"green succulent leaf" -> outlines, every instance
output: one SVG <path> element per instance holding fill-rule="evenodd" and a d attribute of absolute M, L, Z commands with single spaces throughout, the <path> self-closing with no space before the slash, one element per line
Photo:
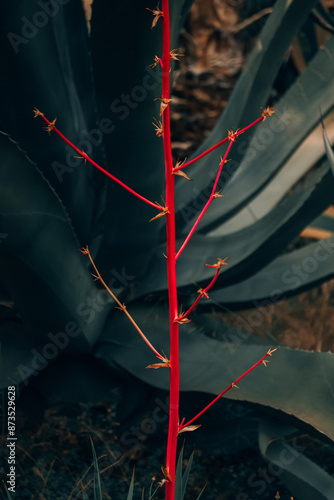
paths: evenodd
<path fill-rule="evenodd" d="M 278 465 L 280 473 L 280 481 L 287 486 L 290 492 L 296 499 L 300 498 L 304 500 L 331 500 L 334 488 L 334 479 L 325 471 L 301 453 L 299 446 L 291 446 L 286 440 L 296 429 L 287 426 L 275 420 L 266 420 L 261 423 L 259 431 L 259 445 L 261 453 L 267 462 Z"/>
<path fill-rule="evenodd" d="M 177 265 L 178 279 L 178 287 L 185 287 L 202 285 L 212 278 L 212 270 L 205 265 L 215 263 L 218 257 L 232 256 L 228 259 L 228 264 L 218 278 L 217 286 L 221 283 L 227 286 L 247 278 L 252 275 L 274 259 L 284 250 L 288 243 L 302 231 L 316 216 L 321 214 L 332 202 L 334 185 L 332 176 L 326 161 L 319 168 L 315 169 L 288 195 L 283 198 L 266 216 L 241 230 L 220 236 L 213 236 L 195 235 L 181 256 Z M 161 244 L 156 251 L 151 263 L 149 273 L 139 292 L 148 293 L 167 289 L 167 282 L 164 271 L 164 248 Z M 181 246 L 183 240 L 178 240 L 177 247 Z M 185 288 L 184 292 L 189 293 L 189 288 Z"/>
<path fill-rule="evenodd" d="M 334 264 L 332 256 L 334 251 L 334 236 L 309 244 L 302 248 L 280 256 L 253 276 L 237 284 L 212 290 L 210 294 L 210 300 L 201 304 L 202 308 L 211 307 L 215 304 L 233 304 L 246 307 L 257 307 L 269 299 L 270 303 L 275 303 L 314 287 L 334 277 Z"/>
<path fill-rule="evenodd" d="M 101 219 L 105 201 L 104 190 L 105 181 L 95 169 L 86 167 L 83 160 L 75 157 L 76 153 L 63 143 L 55 134 L 47 135 L 43 128 L 44 123 L 40 118 L 33 120 L 33 109 L 37 106 L 51 121 L 57 116 L 57 125 L 64 135 L 98 162 L 105 161 L 102 146 L 103 131 L 107 123 L 98 123 L 92 75 L 88 34 L 81 0 L 60 3 L 52 2 L 42 8 L 29 0 L 22 0 L 17 5 L 4 2 L 0 24 L 3 33 L 7 33 L 6 43 L 2 43 L 3 73 L 7 76 L 0 81 L 1 105 L 0 130 L 10 133 L 38 166 L 60 197 L 65 205 L 70 216 L 81 244 L 94 244 L 96 251 L 100 243 Z"/>
<path fill-rule="evenodd" d="M 332 171 L 334 176 L 334 154 L 327 135 L 323 121 L 322 119 L 323 136 L 324 144 L 327 157 Z"/>
<path fill-rule="evenodd" d="M 67 341 L 72 350 L 82 351 L 89 350 L 97 339 L 111 304 L 108 298 L 96 288 L 88 268 L 89 261 L 79 251 L 80 246 L 73 231 L 70 219 L 57 195 L 43 176 L 25 155 L 7 135 L 0 133 L 0 192 L 0 232 L 7 234 L 0 247 L 1 273 L 1 284 L 13 301 L 21 316 L 23 326 L 33 344 L 43 347 L 50 342 L 49 334 L 60 332 L 67 337 Z"/>
<path fill-rule="evenodd" d="M 228 398 L 260 404 L 296 417 L 302 422 L 306 423 L 333 439 L 334 435 L 332 421 L 334 402 L 332 397 L 334 374 L 333 353 L 311 352 L 283 347 L 279 347 L 268 366 L 259 366 L 239 383 L 240 387 L 225 393 Z M 254 342 L 251 333 L 234 329 L 230 330 L 229 342 L 219 342 L 201 334 L 195 320 L 183 326 L 180 338 L 180 378 L 182 391 L 196 391 L 210 393 L 217 395 L 260 359 L 273 345 L 259 344 L 257 338 Z M 112 366 L 124 369 L 149 384 L 168 390 L 169 384 L 169 375 L 167 370 L 145 370 L 145 366 L 152 362 L 152 353 L 123 315 L 112 314 L 96 349 L 95 357 Z M 151 306 L 149 315 L 146 308 L 139 304 L 132 307 L 133 314 L 142 326 L 145 333 L 156 349 L 168 353 L 168 311 L 166 306 L 160 305 Z M 224 322 L 211 319 L 211 325 L 215 324 L 215 328 L 224 329 Z"/>
<path fill-rule="evenodd" d="M 222 203 L 213 203 L 198 227 L 200 231 L 207 231 L 215 229 L 218 223 L 224 222 L 251 201 L 285 165 L 287 161 L 320 121 L 319 108 L 326 114 L 333 105 L 334 99 L 334 66 L 331 62 L 334 56 L 334 37 L 330 37 L 324 49 L 320 49 L 318 53 L 303 73 L 282 98 L 276 108 L 277 114 L 269 118 L 257 126 L 252 139 L 248 141 L 246 135 L 238 138 L 235 145 L 235 149 L 231 148 L 231 157 L 234 161 L 226 165 L 226 178 L 230 178 L 229 183 L 222 185 L 224 197 Z M 188 205 L 182 200 L 180 216 L 188 219 L 183 229 L 183 233 L 188 230 L 199 211 L 193 208 L 202 204 L 207 197 L 202 196 L 199 202 L 199 196 Z M 211 166 L 201 165 L 207 175 L 216 171 L 220 159 L 210 158 Z M 244 153 L 240 166 L 235 172 L 235 153 L 239 147 Z M 201 193 L 205 192 L 204 187 L 208 183 L 204 183 L 201 189 Z"/>
<path fill-rule="evenodd" d="M 316 1 L 312 0 L 305 1 L 299 0 L 288 3 L 284 0 L 278 0 L 271 15 L 266 23 L 261 35 L 236 85 L 224 111 L 210 135 L 195 153 L 194 158 L 223 139 L 228 130 L 240 128 L 246 126 L 258 117 L 261 112 L 261 106 L 265 107 L 273 84 L 284 56 L 293 38 L 307 18 Z M 198 192 L 195 202 L 195 206 L 204 204 L 200 195 L 206 192 L 208 183 L 208 175 L 219 163 L 221 148 L 219 148 L 188 169 L 193 180 L 191 192 L 185 193 L 180 184 L 176 189 L 177 198 L 182 201 L 183 211 L 187 206 L 194 207 L 194 192 Z M 233 157 L 236 169 L 241 158 L 248 156 L 244 146 L 241 150 L 234 148 Z M 256 160 L 256 165 L 262 156 L 262 150 L 258 153 L 255 148 Z M 241 194 L 246 195 L 240 188 L 236 202 L 241 203 Z M 180 213 L 179 226 L 182 229 L 184 221 Z M 284 113 L 288 112 L 285 108 Z"/>

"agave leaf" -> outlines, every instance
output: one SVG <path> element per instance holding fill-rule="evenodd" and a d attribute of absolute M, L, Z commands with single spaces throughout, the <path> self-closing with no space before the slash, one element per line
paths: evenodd
<path fill-rule="evenodd" d="M 93 237 L 97 238 L 101 230 L 99 226 L 101 214 L 104 207 L 104 197 L 103 193 L 105 181 L 95 169 L 86 167 L 82 160 L 75 158 L 76 154 L 53 133 L 49 137 L 42 129 L 44 122 L 40 119 L 33 120 L 33 108 L 38 107 L 51 121 L 57 116 L 57 125 L 69 139 L 94 157 L 96 161 L 103 162 L 101 123 L 97 123 L 96 107 L 92 76 L 88 35 L 81 0 L 60 3 L 52 1 L 48 9 L 46 3 L 42 7 L 29 0 L 24 0 L 15 5 L 8 3 L 4 4 L 0 23 L 3 33 L 7 34 L 6 41 L 3 45 L 4 65 L 3 71 L 7 78 L 1 78 L 1 105 L 0 130 L 11 134 L 43 172 L 66 206 L 80 240 L 80 244 L 91 244 Z"/>
<path fill-rule="evenodd" d="M 306 1 L 300 0 L 287 3 L 285 0 L 280 0 L 275 3 L 274 10 L 266 23 L 258 41 L 238 81 L 223 113 L 212 132 L 206 140 L 194 154 L 193 157 L 197 156 L 221 140 L 230 128 L 235 129 L 246 126 L 258 117 L 260 113 L 260 107 L 266 105 L 273 84 L 284 56 L 293 38 L 305 21 L 316 1 Z M 215 166 L 219 164 L 219 158 L 221 153 L 220 148 L 189 168 L 189 175 L 193 178 L 192 193 L 185 193 L 181 182 L 175 191 L 183 207 L 194 207 L 193 194 L 206 192 L 210 174 Z M 239 162 L 238 153 L 234 147 L 233 157 Z M 202 205 L 201 196 L 194 203 Z M 184 222 L 180 216 L 179 221 L 181 229 Z M 245 154 L 244 147 L 239 154 Z M 238 191 L 238 200 L 242 192 Z M 256 163 L 260 156 L 256 155 Z"/>
<path fill-rule="evenodd" d="M 292 154 L 279 171 L 270 181 L 245 208 L 239 211 L 236 215 L 229 218 L 228 221 L 215 228 L 210 234 L 216 236 L 234 232 L 247 226 L 260 219 L 270 212 L 286 195 L 292 191 L 295 187 L 312 168 L 321 161 L 324 154 L 324 144 L 321 124 L 319 124 L 307 137 L 296 151 Z M 334 136 L 334 115 L 330 114 L 326 119 L 326 128 L 332 139 Z"/>
<path fill-rule="evenodd" d="M 247 401 L 280 410 L 312 426 L 333 439 L 334 435 L 332 417 L 334 409 L 333 390 L 334 370 L 333 353 L 311 352 L 280 347 L 267 367 L 260 365 L 239 383 L 239 389 L 232 389 L 226 394 L 228 398 Z M 234 336 L 231 341 L 222 343 L 209 338 L 200 333 L 195 321 L 183 326 L 180 338 L 180 370 L 181 390 L 205 392 L 217 395 L 262 357 L 272 346 L 264 344 L 259 345 L 257 338 L 254 343 L 251 333 L 247 332 L 241 338 L 239 329 L 232 329 Z M 168 390 L 169 384 L 169 373 L 163 370 L 151 371 L 145 370 L 145 366 L 152 361 L 152 353 L 124 317 L 111 313 L 103 335 L 99 341 L 95 354 L 97 358 L 112 366 L 124 369 L 149 384 Z M 157 350 L 168 353 L 168 310 L 166 306 L 160 305 L 151 306 L 149 315 L 145 306 L 139 304 L 132 307 L 134 315 Z M 223 330 L 224 326 L 223 322 L 217 320 L 216 325 Z"/>
<path fill-rule="evenodd" d="M 294 429 L 274 420 L 266 420 L 261 425 L 259 431 L 259 446 L 263 457 L 270 463 L 275 464 L 275 471 L 279 471 L 279 476 L 282 483 L 286 485 L 293 496 L 297 500 L 331 500 L 333 495 L 334 487 L 334 479 L 320 467 L 303 455 L 297 447 L 289 445 L 284 438 L 293 432 Z"/>
<path fill-rule="evenodd" d="M 323 121 L 322 119 L 323 137 L 323 138 L 326 154 L 333 173 L 334 175 L 334 154 L 327 135 Z"/>
<path fill-rule="evenodd" d="M 160 65 L 151 68 L 155 55 L 160 55 L 162 50 L 161 20 L 151 29 L 153 15 L 146 8 L 154 9 L 158 2 L 151 0 L 146 3 L 129 1 L 113 2 L 106 0 L 95 0 L 93 4 L 92 19 L 92 54 L 94 66 L 94 79 L 97 91 L 99 115 L 113 121 L 114 130 L 106 139 L 106 151 L 113 173 L 138 192 L 152 201 L 162 202 L 160 196 L 164 196 L 164 167 L 162 138 L 157 138 L 152 123 L 153 117 L 159 119 L 160 98 L 162 77 Z M 106 272 L 110 272 L 110 261 L 117 271 L 125 267 L 128 274 L 143 280 L 153 249 L 159 240 L 159 230 L 164 224 L 160 221 L 149 222 L 157 213 L 153 208 L 140 201 L 112 182 L 108 182 L 108 198 L 106 214 L 105 231 L 101 260 Z M 171 48 L 177 48 L 179 31 L 187 10 L 191 4 L 190 0 L 174 0 L 170 2 L 171 36 Z M 136 246 L 134 259 L 133 244 L 135 239 Z M 135 216 L 140 210 L 140 217 Z"/>
<path fill-rule="evenodd" d="M 313 17 L 320 26 L 329 31 L 334 34 L 334 22 L 333 18 L 327 11 L 322 3 L 323 2 L 318 2 L 314 8 L 312 12 Z"/>
<path fill-rule="evenodd" d="M 284 96 L 277 106 L 277 114 L 258 125 L 249 144 L 246 137 L 240 137 L 240 143 L 236 142 L 236 152 L 240 148 L 245 152 L 242 162 L 223 191 L 224 197 L 221 204 L 216 203 L 211 205 L 207 213 L 201 222 L 199 230 L 211 230 L 217 227 L 217 223 L 225 221 L 243 207 L 261 191 L 272 178 L 283 167 L 285 163 L 320 120 L 320 107 L 325 115 L 332 106 L 334 101 L 334 67 L 331 63 L 334 55 L 334 37 L 331 37 L 325 45 L 325 49 L 321 49 L 311 62 L 308 67 Z M 191 202 L 187 205 L 180 206 L 182 212 L 188 219 L 183 233 L 188 229 L 198 212 L 194 207 L 203 205 L 204 200 L 209 196 L 197 196 L 197 200 Z M 217 168 L 211 164 L 205 171 L 208 179 Z M 207 181 L 202 185 L 201 193 L 207 191 Z M 219 161 L 213 158 L 213 165 L 218 165 Z M 230 157 L 234 158 L 233 148 Z M 232 176 L 227 172 L 227 177 Z"/>
<path fill-rule="evenodd" d="M 100 474 L 98 462 L 94 445 L 92 438 L 90 437 L 92 451 L 93 455 L 94 475 L 94 500 L 103 500 L 103 498 L 101 484 Z"/>
<path fill-rule="evenodd" d="M 59 199 L 44 177 L 10 138 L 4 134 L 0 134 L 0 191 L 0 231 L 9 235 L 0 245 L 1 265 L 1 284 L 14 302 L 21 315 L 23 327 L 33 342 L 42 346 L 50 342 L 49 335 L 64 331 L 68 333 L 67 342 L 71 348 L 81 351 L 89 349 L 96 341 L 111 303 L 106 295 L 97 289 L 88 270 L 88 262 L 79 251 L 80 246 L 74 234 L 69 217 Z"/>
<path fill-rule="evenodd" d="M 328 165 L 325 161 L 321 167 L 311 172 L 308 177 L 263 218 L 251 225 L 239 231 L 222 236 L 211 237 L 199 235 L 193 237 L 178 261 L 177 271 L 179 287 L 203 285 L 212 278 L 212 270 L 205 265 L 212 264 L 220 257 L 230 256 L 228 264 L 217 280 L 217 286 L 222 282 L 226 286 L 247 278 L 266 265 L 282 251 L 292 239 L 297 236 L 305 226 L 324 211 L 332 203 L 333 179 Z M 140 292 L 144 294 L 149 292 L 168 289 L 164 270 L 165 260 L 163 256 L 164 248 L 162 244 L 157 250 L 152 260 L 146 282 L 142 286 Z M 180 246 L 183 241 L 178 241 L 176 245 Z M 188 287 L 185 291 L 190 292 Z"/>
<path fill-rule="evenodd" d="M 34 345 L 27 337 L 24 331 L 16 322 L 10 321 L 6 321 L 0 325 L 0 389 L 6 388 L 10 385 L 15 385 L 25 381 L 33 372 L 30 370 L 24 367 L 29 367 L 31 359 L 31 353 Z"/>
<path fill-rule="evenodd" d="M 334 232 L 334 218 L 325 214 L 316 218 L 310 225 L 310 227 L 315 228 L 321 229 L 330 232 Z"/>
<path fill-rule="evenodd" d="M 257 307 L 262 304 L 265 305 L 262 301 L 269 299 L 273 303 L 284 300 L 290 296 L 295 295 L 320 284 L 334 277 L 334 263 L 332 257 L 334 250 L 334 236 L 310 244 L 302 248 L 281 256 L 257 273 L 246 280 L 234 285 L 212 290 L 210 294 L 210 300 L 201 304 L 201 307 L 212 307 L 213 304 L 217 303 L 242 305 L 246 307 L 252 306 Z"/>

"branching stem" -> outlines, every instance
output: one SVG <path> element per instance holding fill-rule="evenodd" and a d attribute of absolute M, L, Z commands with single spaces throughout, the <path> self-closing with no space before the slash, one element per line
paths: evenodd
<path fill-rule="evenodd" d="M 146 203 L 159 210 L 163 209 L 155 203 L 147 199 L 138 193 L 121 181 L 106 170 L 89 157 L 86 153 L 78 148 L 61 133 L 55 125 L 55 120 L 51 123 L 41 112 L 35 108 L 34 112 L 36 117 L 41 116 L 48 125 L 46 129 L 49 133 L 53 131 L 73 149 L 84 159 L 86 160 L 103 173 L 121 186 L 132 194 Z"/>
<path fill-rule="evenodd" d="M 273 349 L 269 349 L 268 351 L 261 359 L 245 372 L 231 384 L 227 388 L 208 404 L 205 408 L 185 424 L 183 420 L 179 426 L 179 433 L 183 429 L 191 425 L 212 406 L 225 394 L 230 390 L 235 387 L 237 383 L 262 363 L 266 366 L 267 361 L 266 360 L 267 356 L 272 356 L 272 353 L 278 349 L 277 348 Z"/>
<path fill-rule="evenodd" d="M 218 264 L 213 265 L 206 265 L 209 267 L 213 267 L 217 268 L 215 275 L 209 284 L 203 289 L 198 290 L 199 295 L 190 308 L 184 313 L 176 318 L 174 321 L 181 323 L 187 318 L 196 307 L 199 302 L 204 296 L 208 298 L 208 292 L 212 287 L 216 281 L 220 272 L 220 269 L 222 265 L 226 265 L 226 259 L 222 260 L 223 259 L 218 259 Z"/>
<path fill-rule="evenodd" d="M 99 272 L 94 262 L 89 250 L 87 246 L 81 249 L 81 253 L 88 255 L 91 263 L 95 271 L 96 275 L 93 275 L 94 278 L 99 280 L 108 292 L 118 305 L 118 308 L 122 310 L 131 322 L 144 341 L 148 346 L 155 354 L 158 358 L 164 362 L 166 361 L 166 358 L 157 351 L 149 341 L 145 335 L 139 327 L 128 311 L 125 305 L 121 303 L 114 293 L 111 290 L 105 282 Z"/>
<path fill-rule="evenodd" d="M 196 229 L 199 223 L 212 202 L 215 198 L 220 196 L 216 191 L 217 186 L 222 169 L 232 145 L 233 141 L 234 140 L 230 140 L 230 142 L 225 153 L 223 158 L 220 163 L 220 167 L 217 174 L 214 185 L 211 192 L 210 196 L 208 200 L 195 222 L 193 226 L 189 232 L 185 240 L 178 251 L 175 257 L 176 261 L 180 256 L 184 250 Z"/>
<path fill-rule="evenodd" d="M 185 168 L 189 166 L 199 160 L 225 143 L 229 140 L 228 136 L 224 138 L 224 139 L 201 154 L 193 159 L 178 166 L 174 168 L 174 172 L 176 172 Z M 243 133 L 265 119 L 265 118 L 262 114 L 259 118 L 249 125 L 244 128 L 237 131 L 236 131 L 234 135 L 237 136 Z"/>

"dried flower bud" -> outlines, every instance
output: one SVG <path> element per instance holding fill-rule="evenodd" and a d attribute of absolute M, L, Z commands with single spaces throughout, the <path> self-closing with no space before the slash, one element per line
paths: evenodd
<path fill-rule="evenodd" d="M 154 63 L 151 64 L 150 67 L 154 68 L 160 63 L 162 67 L 162 62 L 160 58 L 156 55 L 155 55 L 154 59 Z"/>
<path fill-rule="evenodd" d="M 151 28 L 155 27 L 156 26 L 159 19 L 159 18 L 163 16 L 163 12 L 161 11 L 159 7 L 159 2 L 158 4 L 155 10 L 154 10 L 147 8 L 146 9 L 153 13 L 154 17 Z"/>
<path fill-rule="evenodd" d="M 179 57 L 183 57 L 184 55 L 183 53 L 177 52 L 181 49 L 174 49 L 170 51 L 170 55 L 171 59 L 178 61 L 179 61 Z"/>
<path fill-rule="evenodd" d="M 271 116 L 276 113 L 276 112 L 273 107 L 267 106 L 267 108 L 262 111 L 263 122 L 264 121 L 265 121 L 267 117 Z"/>
<path fill-rule="evenodd" d="M 43 129 L 47 131 L 49 134 L 50 136 L 51 130 L 52 132 L 55 127 L 55 123 L 57 119 L 56 117 L 54 120 L 47 125 L 47 127 L 43 127 Z"/>
<path fill-rule="evenodd" d="M 35 119 L 37 116 L 43 116 L 45 115 L 41 112 L 35 107 L 33 111 Z"/>
<path fill-rule="evenodd" d="M 201 424 L 197 425 L 190 425 L 185 427 L 178 431 L 178 434 L 182 434 L 180 433 L 191 431 L 191 432 L 197 430 L 200 426 L 201 428 Z"/>
<path fill-rule="evenodd" d="M 154 122 L 152 122 L 155 128 L 156 136 L 159 137 L 163 135 L 163 126 L 162 122 L 157 120 L 154 117 Z"/>

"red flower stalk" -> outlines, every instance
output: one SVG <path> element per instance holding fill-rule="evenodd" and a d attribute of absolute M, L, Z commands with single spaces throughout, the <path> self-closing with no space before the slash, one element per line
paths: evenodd
<path fill-rule="evenodd" d="M 170 61 L 171 57 L 170 50 L 170 31 L 169 4 L 168 0 L 162 0 L 162 7 L 163 40 L 162 69 L 162 102 L 167 104 L 162 114 L 166 186 L 166 202 L 169 212 L 166 216 L 167 262 L 168 291 L 169 303 L 170 345 L 170 387 L 169 422 L 166 461 L 166 465 L 165 469 L 168 479 L 166 482 L 166 500 L 174 500 L 175 492 L 175 477 L 177 442 L 179 417 L 179 324 L 173 321 L 178 315 L 177 283 L 176 278 L 175 249 L 175 177 L 173 174 L 173 167 L 171 143 L 170 122 Z"/>
<path fill-rule="evenodd" d="M 162 11 L 157 4 L 156 10 L 147 9 L 154 14 L 152 28 L 156 26 L 161 17 L 163 29 L 163 49 L 162 60 L 156 55 L 154 65 L 161 64 L 162 70 L 162 92 L 160 108 L 161 121 L 155 120 L 153 124 L 156 129 L 156 135 L 163 138 L 166 185 L 166 201 L 163 206 L 156 202 L 152 202 L 139 194 L 92 160 L 85 152 L 81 151 L 62 134 L 55 125 L 56 119 L 51 122 L 39 111 L 35 108 L 35 117 L 40 115 L 47 124 L 46 130 L 50 133 L 53 131 L 57 134 L 84 159 L 135 196 L 160 211 L 152 220 L 164 216 L 166 217 L 167 265 L 170 337 L 170 352 L 169 359 L 164 353 L 160 354 L 149 341 L 128 312 L 125 305 L 120 302 L 103 280 L 92 259 L 87 247 L 82 250 L 90 259 L 96 273 L 94 277 L 102 283 L 117 303 L 119 308 L 124 312 L 148 346 L 155 354 L 161 362 L 146 367 L 156 369 L 166 366 L 170 371 L 170 387 L 169 422 L 166 461 L 166 466 L 162 467 L 164 478 L 161 482 L 166 488 L 166 500 L 175 500 L 175 484 L 176 458 L 178 434 L 182 432 L 195 430 L 200 426 L 192 424 L 220 398 L 243 378 L 260 364 L 266 364 L 266 356 L 271 356 L 276 349 L 271 350 L 219 395 L 199 413 L 185 424 L 183 419 L 179 425 L 179 388 L 180 384 L 179 361 L 179 324 L 185 323 L 189 321 L 188 317 L 203 297 L 208 297 L 208 292 L 216 282 L 222 265 L 226 265 L 226 260 L 219 259 L 216 264 L 207 266 L 216 269 L 216 273 L 210 282 L 205 288 L 198 291 L 199 295 L 190 308 L 184 313 L 178 313 L 178 305 L 176 271 L 176 262 L 186 246 L 203 216 L 214 199 L 222 196 L 216 191 L 221 172 L 232 144 L 239 135 L 274 113 L 272 108 L 266 108 L 258 119 L 246 127 L 233 133 L 229 132 L 227 137 L 197 157 L 188 162 L 179 162 L 173 168 L 171 142 L 170 115 L 170 59 L 178 60 L 181 55 L 177 50 L 170 50 L 170 33 L 169 0 L 162 0 Z M 182 170 L 220 146 L 229 140 L 226 152 L 220 163 L 219 169 L 209 198 L 181 247 L 176 254 L 175 215 L 175 174 L 183 176 L 189 179 Z"/>

